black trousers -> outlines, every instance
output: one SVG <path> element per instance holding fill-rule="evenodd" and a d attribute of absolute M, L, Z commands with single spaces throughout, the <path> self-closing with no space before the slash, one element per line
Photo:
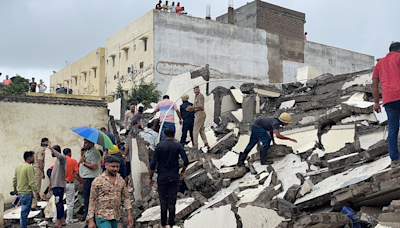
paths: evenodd
<path fill-rule="evenodd" d="M 177 194 L 179 189 L 179 180 L 174 180 L 170 179 L 167 183 L 158 184 L 158 189 L 160 202 L 161 212 L 161 224 L 162 226 L 166 226 L 167 218 L 167 210 L 169 214 L 169 224 L 171 227 L 176 224 L 175 223 L 174 218 L 175 220 L 175 206 L 177 198 Z"/>
<path fill-rule="evenodd" d="M 181 144 L 185 144 L 185 141 L 187 137 L 187 132 L 189 131 L 190 136 L 192 143 L 193 141 L 193 131 L 194 123 L 192 122 L 183 122 L 182 131 L 182 136 L 180 142 Z"/>
<path fill-rule="evenodd" d="M 84 178 L 83 181 L 83 191 L 82 189 L 83 194 L 85 210 L 85 217 L 87 216 L 89 204 L 90 192 L 92 181 L 93 183 L 94 178 Z"/>

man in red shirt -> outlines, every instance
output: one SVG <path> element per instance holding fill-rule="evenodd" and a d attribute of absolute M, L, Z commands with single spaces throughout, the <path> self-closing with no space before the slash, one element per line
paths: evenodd
<path fill-rule="evenodd" d="M 181 10 L 182 12 L 182 7 L 180 6 L 180 2 L 178 2 L 176 8 L 175 9 L 177 14 L 181 14 L 182 13 Z"/>
<path fill-rule="evenodd" d="M 400 112 L 400 42 L 395 42 L 390 45 L 389 52 L 387 55 L 378 62 L 374 69 L 373 76 L 373 95 L 375 103 L 374 106 L 374 110 L 379 113 L 381 111 L 379 101 L 379 87 L 378 89 L 379 81 L 381 84 L 383 105 L 385 108 L 388 118 L 389 131 L 388 134 L 389 154 L 392 161 L 391 166 L 392 168 L 400 166 L 398 147 L 399 118 Z"/>
<path fill-rule="evenodd" d="M 71 149 L 67 148 L 66 147 L 63 151 L 64 155 L 66 156 L 67 164 L 65 176 L 66 184 L 65 192 L 66 196 L 67 211 L 66 224 L 72 223 L 73 211 L 74 207 L 75 193 L 75 188 L 74 181 L 76 177 L 78 174 L 79 169 L 77 161 L 71 157 L 72 155 Z"/>
<path fill-rule="evenodd" d="M 157 3 L 155 9 L 160 10 L 162 9 L 162 1 L 160 0 L 158 4 Z"/>
<path fill-rule="evenodd" d="M 7 75 L 6 74 L 6 78 L 7 79 L 3 80 L 3 86 L 10 85 L 8 84 L 12 83 L 12 80 L 8 78 L 10 77 Z"/>

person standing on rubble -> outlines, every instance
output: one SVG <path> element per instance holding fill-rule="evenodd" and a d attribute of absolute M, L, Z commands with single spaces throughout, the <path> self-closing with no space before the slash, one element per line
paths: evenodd
<path fill-rule="evenodd" d="M 131 105 L 129 110 L 125 113 L 124 128 L 125 128 L 127 132 L 128 131 L 131 124 L 131 121 L 135 113 L 135 106 L 133 105 Z"/>
<path fill-rule="evenodd" d="M 84 139 L 84 144 L 81 150 L 82 155 L 80 160 L 79 171 L 80 177 L 83 178 L 83 191 L 82 189 L 84 199 L 85 213 L 80 219 L 80 221 L 85 221 L 86 216 L 88 212 L 90 192 L 91 185 L 94 179 L 99 176 L 101 168 L 100 166 L 101 156 L 100 152 L 98 150 L 94 145 L 94 143 Z"/>
<path fill-rule="evenodd" d="M 92 186 L 90 192 L 90 201 L 89 210 L 86 219 L 89 225 L 89 228 L 99 228 L 117 228 L 120 217 L 120 206 L 122 200 L 126 211 L 128 222 L 128 228 L 132 227 L 134 222 L 131 216 L 131 211 L 132 207 L 129 194 L 127 188 L 123 179 L 118 172 L 120 168 L 120 161 L 116 156 L 110 155 L 105 160 L 106 171 L 92 182 Z"/>
<path fill-rule="evenodd" d="M 64 193 L 66 186 L 66 173 L 67 161 L 66 156 L 61 154 L 61 150 L 60 146 L 56 145 L 52 147 L 49 142 L 48 147 L 51 150 L 52 156 L 57 158 L 54 165 L 50 180 L 52 190 L 55 197 L 56 212 L 55 213 L 57 219 L 54 226 L 58 228 L 66 225 L 64 214 L 63 199 Z"/>
<path fill-rule="evenodd" d="M 389 154 L 392 160 L 391 165 L 392 168 L 399 167 L 400 165 L 398 147 L 399 118 L 400 110 L 400 42 L 395 42 L 390 45 L 389 50 L 390 52 L 376 64 L 373 73 L 373 95 L 375 103 L 373 107 L 376 112 L 381 113 L 381 107 L 379 101 L 379 83 L 381 83 L 383 105 L 385 108 L 388 118 L 388 124 L 389 128 L 388 137 Z"/>
<path fill-rule="evenodd" d="M 152 162 L 151 160 L 150 166 L 149 187 L 152 188 L 153 184 L 153 177 L 156 167 L 158 176 L 157 179 L 158 189 L 161 211 L 161 224 L 163 228 L 165 228 L 167 223 L 167 210 L 169 213 L 169 223 L 170 227 L 175 226 L 175 207 L 179 185 L 179 180 L 183 180 L 185 171 L 188 164 L 188 159 L 186 153 L 181 145 L 174 141 L 174 130 L 170 128 L 164 129 L 165 141 L 161 142 L 156 146 Z M 184 161 L 184 165 L 180 173 L 179 172 L 179 154 Z"/>
<path fill-rule="evenodd" d="M 46 138 L 42 138 L 41 141 L 41 145 L 37 147 L 33 150 L 35 152 L 34 157 L 34 161 L 33 166 L 35 174 L 35 181 L 36 185 L 40 192 L 41 187 L 42 179 L 45 179 L 44 166 L 45 168 L 45 152 L 50 141 Z M 40 207 L 37 206 L 38 199 L 40 199 L 40 197 L 36 198 L 35 196 L 32 202 L 31 209 L 31 210 L 35 211 L 36 210 L 40 210 Z"/>
<path fill-rule="evenodd" d="M 74 180 L 80 178 L 76 177 L 79 175 L 79 169 L 78 164 L 76 160 L 72 158 L 72 152 L 70 148 L 65 148 L 63 151 L 64 155 L 66 156 L 66 160 L 67 164 L 65 175 L 66 186 L 65 190 L 66 198 L 67 209 L 66 224 L 68 224 L 72 223 L 74 205 L 75 197 L 75 187 Z"/>
<path fill-rule="evenodd" d="M 246 159 L 248 154 L 259 141 L 262 141 L 263 147 L 260 152 L 261 162 L 262 165 L 269 165 L 273 163 L 272 161 L 266 161 L 267 151 L 270 146 L 271 140 L 275 146 L 274 134 L 275 132 L 276 137 L 283 140 L 289 140 L 298 143 L 295 139 L 288 138 L 280 134 L 280 126 L 285 126 L 291 123 L 291 116 L 287 113 L 282 113 L 279 118 L 267 117 L 262 117 L 255 120 L 251 126 L 251 133 L 250 140 L 248 144 L 243 153 L 240 153 L 238 161 L 237 166 L 244 166 L 244 162 Z"/>
<path fill-rule="evenodd" d="M 18 196 L 20 200 L 21 205 L 20 226 L 22 228 L 27 228 L 27 222 L 29 213 L 31 209 L 32 200 L 33 196 L 32 193 L 35 193 L 36 197 L 39 198 L 39 191 L 35 182 L 35 176 L 34 169 L 31 165 L 35 160 L 33 151 L 28 151 L 24 153 L 24 158 L 25 162 L 21 164 L 16 167 L 15 172 L 13 179 L 13 183 L 14 191 Z"/>
<path fill-rule="evenodd" d="M 200 92 L 199 85 L 194 88 L 195 97 L 194 104 L 193 106 L 188 106 L 187 111 L 195 111 L 195 115 L 193 131 L 193 149 L 198 149 L 198 139 L 199 133 L 201 137 L 203 142 L 207 148 L 208 149 L 210 149 L 204 129 L 204 123 L 206 118 L 206 114 L 204 110 L 204 105 L 205 101 L 204 96 Z"/>
<path fill-rule="evenodd" d="M 180 112 L 177 107 L 177 106 L 174 102 L 170 100 L 168 95 L 164 95 L 162 101 L 158 102 L 158 103 L 154 110 L 153 114 L 159 111 L 160 111 L 160 121 L 163 121 L 165 116 L 165 120 L 161 130 L 161 139 L 164 140 L 164 130 L 168 128 L 174 129 L 173 130 L 175 135 L 175 130 L 176 130 L 175 126 L 174 113 L 174 109 L 180 120 L 180 122 L 182 122 L 182 118 Z M 173 106 L 173 107 L 170 106 L 174 105 Z"/>
<path fill-rule="evenodd" d="M 190 106 L 193 106 L 193 104 L 187 101 L 189 100 L 189 94 L 183 94 L 181 98 L 183 103 L 180 106 L 180 110 L 182 117 L 183 121 L 182 130 L 182 136 L 180 142 L 183 147 L 186 143 L 187 133 L 189 130 L 190 137 L 193 144 L 194 146 L 193 129 L 194 125 L 195 113 L 194 111 L 189 111 L 185 110 Z"/>
<path fill-rule="evenodd" d="M 140 121 L 144 110 L 144 109 L 143 105 L 142 107 L 141 105 L 138 110 L 138 113 L 137 113 L 132 117 L 131 124 L 129 128 L 129 129 L 133 129 L 132 128 L 136 123 L 141 129 L 142 125 Z"/>

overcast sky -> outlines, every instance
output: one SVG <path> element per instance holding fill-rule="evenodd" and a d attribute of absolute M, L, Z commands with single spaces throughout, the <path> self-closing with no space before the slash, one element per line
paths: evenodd
<path fill-rule="evenodd" d="M 66 66 L 65 61 L 74 62 L 99 47 L 104 47 L 106 39 L 153 8 L 158 1 L 144 0 L 12 0 L 0 0 L 0 63 L 0 70 L 3 74 L 0 78 L 1 82 L 6 74 L 13 76 L 17 73 L 26 78 L 44 79 L 45 84 L 49 85 L 51 75 L 53 70 L 58 71 Z M 400 31 L 399 27 L 400 17 L 400 0 L 271 0 L 267 2 L 305 13 L 306 17 L 305 31 L 308 32 L 308 40 L 375 56 L 376 59 L 385 56 L 392 41 L 400 41 Z M 206 5 L 210 3 L 212 19 L 227 12 L 228 0 L 180 0 L 181 4 L 192 16 L 204 18 L 206 13 Z M 234 7 L 237 8 L 249 2 L 249 0 L 234 0 Z"/>

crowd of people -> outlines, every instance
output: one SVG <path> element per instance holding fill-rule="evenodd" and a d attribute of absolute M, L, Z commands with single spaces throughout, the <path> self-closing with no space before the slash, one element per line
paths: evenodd
<path fill-rule="evenodd" d="M 165 1 L 164 5 L 161 0 L 156 4 L 155 9 L 160 10 L 166 11 L 168 12 L 180 14 L 185 15 L 187 15 L 187 12 L 186 12 L 184 7 L 182 6 L 180 6 L 180 2 L 177 2 L 177 5 L 175 5 L 175 1 L 174 3 L 173 1 L 171 5 L 168 4 L 168 1 Z"/>
<path fill-rule="evenodd" d="M 33 92 L 33 93 L 37 92 L 41 93 L 45 93 L 46 89 L 47 91 L 47 87 L 44 83 L 42 79 L 41 78 L 39 84 L 36 82 L 34 77 L 32 77 L 32 79 L 29 83 L 29 92 Z M 9 78 L 9 75 L 6 75 L 5 78 L 2 83 L 3 86 L 7 86 L 11 84 L 12 83 L 12 79 Z M 1 77 L 1 72 L 0 75 Z"/>

